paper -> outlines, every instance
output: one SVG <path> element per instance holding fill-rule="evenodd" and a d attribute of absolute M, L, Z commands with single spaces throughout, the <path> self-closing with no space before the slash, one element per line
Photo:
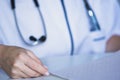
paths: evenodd
<path fill-rule="evenodd" d="M 116 53 L 115 53 L 112 55 L 106 56 L 102 58 L 98 59 L 94 61 L 93 61 L 83 64 L 80 65 L 75 67 L 70 67 L 66 69 L 65 69 L 55 72 L 54 73 L 58 75 L 69 79 L 70 80 L 120 80 L 120 54 Z"/>

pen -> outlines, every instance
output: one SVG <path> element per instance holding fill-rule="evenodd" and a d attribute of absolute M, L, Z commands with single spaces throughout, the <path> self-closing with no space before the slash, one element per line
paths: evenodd
<path fill-rule="evenodd" d="M 55 74 L 51 73 L 49 74 L 52 76 L 54 76 L 60 78 L 64 80 L 70 80 L 65 78 L 64 78 Z"/>

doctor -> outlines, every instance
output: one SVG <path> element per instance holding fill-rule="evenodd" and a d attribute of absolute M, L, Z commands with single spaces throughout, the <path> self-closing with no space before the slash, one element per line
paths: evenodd
<path fill-rule="evenodd" d="M 88 53 L 92 55 L 94 53 L 101 53 L 105 51 L 108 52 L 112 52 L 116 51 L 120 49 L 120 15 L 120 8 L 118 4 L 117 0 L 108 0 L 110 1 L 102 0 L 88 0 L 87 2 L 82 0 L 27 0 L 0 0 L 0 64 L 1 68 L 5 70 L 8 75 L 12 78 L 21 78 L 36 77 L 44 75 L 49 75 L 48 69 L 47 68 L 38 58 L 44 57 L 47 56 L 59 56 L 66 55 L 70 56 L 71 55 L 84 54 Z"/>

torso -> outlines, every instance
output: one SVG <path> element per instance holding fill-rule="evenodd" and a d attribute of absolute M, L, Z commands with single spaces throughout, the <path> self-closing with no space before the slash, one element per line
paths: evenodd
<path fill-rule="evenodd" d="M 0 0 L 0 17 L 1 15 L 0 24 L 1 29 L 0 31 L 3 35 L 0 36 L 2 38 L 1 40 L 3 44 L 9 45 L 13 45 L 23 47 L 31 50 L 39 57 L 55 55 L 70 55 L 70 49 L 71 46 L 69 34 L 65 19 L 62 7 L 60 0 L 39 0 L 40 8 L 42 12 L 44 18 L 47 31 L 47 38 L 46 42 L 43 43 L 36 46 L 29 46 L 25 44 L 21 38 L 17 29 L 15 23 L 13 12 L 10 7 L 10 0 Z M 75 45 L 75 54 L 78 54 L 79 48 L 79 47 L 85 38 L 89 33 L 89 25 L 90 27 L 86 13 L 86 9 L 84 7 L 83 1 L 81 0 L 64 0 L 66 7 L 68 15 L 70 26 L 71 27 Z M 37 36 L 41 35 L 41 25 L 40 27 L 37 23 L 41 22 L 40 21 L 38 17 L 37 18 L 38 14 L 36 7 L 33 5 L 32 0 L 16 0 L 16 12 L 18 16 L 18 21 L 20 22 L 19 26 L 22 30 L 21 29 L 22 34 L 26 34 L 25 35 L 24 37 L 28 37 L 28 35 L 33 34 Z M 107 29 L 106 34 L 109 32 L 112 26 L 111 26 L 113 23 L 112 19 L 113 17 L 108 21 L 109 23 L 108 25 L 104 24 L 105 22 L 101 20 L 105 17 L 105 21 L 106 19 L 108 17 L 103 15 L 102 11 L 106 11 L 101 7 L 103 9 L 100 9 L 100 6 L 102 6 L 101 0 L 97 0 L 95 5 L 94 3 L 95 2 L 91 0 L 91 2 L 92 6 L 96 6 L 96 9 L 94 9 L 95 12 L 97 16 L 98 20 L 101 25 L 103 30 Z M 86 50 L 82 52 L 89 52 L 90 49 L 84 49 Z M 109 13 L 111 11 L 109 9 L 108 12 L 105 13 L 111 15 L 113 14 Z M 89 42 L 88 44 L 87 42 L 87 46 L 90 46 Z M 24 15 L 26 17 L 20 17 Z M 97 9 L 98 9 L 100 10 L 97 11 Z M 97 7 L 96 5 L 97 5 L 99 6 Z"/>

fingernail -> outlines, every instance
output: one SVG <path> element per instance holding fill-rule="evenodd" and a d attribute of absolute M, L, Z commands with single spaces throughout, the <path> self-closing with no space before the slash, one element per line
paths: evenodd
<path fill-rule="evenodd" d="M 48 67 L 44 65 L 44 67 L 48 69 Z"/>
<path fill-rule="evenodd" d="M 50 74 L 51 73 L 47 72 L 46 71 L 45 76 L 49 76 Z"/>

